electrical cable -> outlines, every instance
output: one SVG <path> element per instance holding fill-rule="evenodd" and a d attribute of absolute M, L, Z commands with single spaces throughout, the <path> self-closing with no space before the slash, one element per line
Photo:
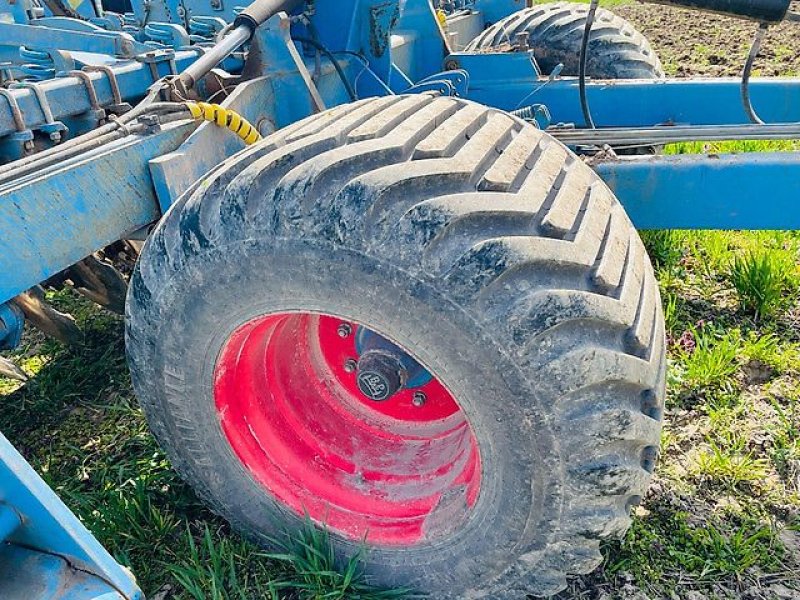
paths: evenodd
<path fill-rule="evenodd" d="M 580 51 L 579 66 L 579 92 L 581 107 L 587 128 L 595 129 L 595 124 L 589 106 L 586 91 L 586 76 L 588 52 L 591 31 L 599 3 L 599 0 L 591 0 L 584 29 Z"/>
<path fill-rule="evenodd" d="M 343 68 L 332 52 L 320 42 L 311 38 L 301 37 L 294 37 L 293 41 L 303 44 L 307 44 L 313 47 L 326 56 L 330 60 L 343 84 L 351 101 L 357 101 L 358 97 L 356 92 L 346 75 Z"/>
<path fill-rule="evenodd" d="M 342 54 L 352 56 L 360 61 L 363 68 L 354 79 L 353 86 L 357 94 L 358 86 L 358 82 L 365 72 L 371 72 L 376 81 L 388 95 L 396 95 L 396 93 L 392 90 L 381 80 L 378 77 L 374 72 L 372 72 L 367 58 L 360 53 L 348 50 L 332 51 L 334 55 Z"/>
<path fill-rule="evenodd" d="M 742 73 L 741 96 L 744 109 L 750 121 L 755 124 L 763 125 L 764 121 L 757 114 L 752 104 L 749 85 L 753 64 L 759 52 L 764 38 L 769 26 L 766 22 L 762 22 L 759 27 L 755 35 Z"/>

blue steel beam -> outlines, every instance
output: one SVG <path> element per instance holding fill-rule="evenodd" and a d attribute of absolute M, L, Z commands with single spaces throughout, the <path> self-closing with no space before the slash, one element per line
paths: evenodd
<path fill-rule="evenodd" d="M 782 153 L 753 153 L 730 155 L 690 155 L 637 157 L 601 162 L 592 166 L 615 193 L 626 209 L 634 224 L 641 229 L 735 229 L 800 230 L 800 152 Z"/>
<path fill-rule="evenodd" d="M 742 107 L 740 82 L 738 78 L 590 81 L 587 85 L 587 98 L 598 127 L 628 127 L 667 124 L 717 125 L 750 123 Z M 572 123 L 580 127 L 585 126 L 580 105 L 577 78 L 536 79 L 534 67 L 529 57 L 523 53 L 477 54 L 453 53 L 445 61 L 449 68 L 462 68 L 470 74 L 469 99 L 507 110 L 513 110 L 534 104 L 544 104 L 550 109 L 554 123 Z M 756 78 L 751 81 L 751 97 L 758 113 L 766 123 L 800 122 L 800 78 Z"/>
<path fill-rule="evenodd" d="M 67 76 L 41 82 L 37 84 L 44 95 L 55 120 L 61 120 L 84 113 L 92 109 L 84 81 L 76 77 Z M 150 64 L 137 61 L 111 63 L 123 101 L 131 101 L 143 97 L 154 80 Z M 14 97 L 29 129 L 38 129 L 47 122 L 44 111 L 33 89 L 26 87 L 10 89 Z M 93 70 L 88 74 L 94 86 L 100 106 L 106 106 L 114 103 L 111 83 L 106 74 Z M 12 107 L 6 99 L 0 97 L 0 138 L 14 133 L 16 129 Z M 174 53 L 174 65 L 177 71 L 184 69 L 195 61 L 200 51 L 187 50 Z M 153 65 L 158 77 L 169 75 L 171 66 L 167 60 Z"/>
<path fill-rule="evenodd" d="M 0 527 L 3 535 L 0 545 L 0 597 L 4 600 L 91 600 L 143 600 L 142 594 L 132 576 L 117 563 L 14 448 L 4 436 L 0 434 Z"/>
<path fill-rule="evenodd" d="M 122 32 L 111 32 L 95 26 L 91 30 L 83 31 L 61 29 L 48 26 L 38 26 L 34 24 L 28 25 L 9 23 L 0 23 L 0 45 L 17 47 L 24 46 L 29 49 L 73 51 L 79 51 L 125 57 L 132 57 L 136 54 L 145 52 L 153 48 L 135 40 L 130 34 Z"/>
<path fill-rule="evenodd" d="M 57 273 L 92 253 L 157 220 L 161 215 L 147 161 L 175 150 L 197 126 L 193 121 L 167 125 L 163 130 L 144 136 L 130 136 L 83 155 L 73 161 L 50 168 L 36 174 L 32 178 L 14 182 L 0 191 L 0 304 Z"/>

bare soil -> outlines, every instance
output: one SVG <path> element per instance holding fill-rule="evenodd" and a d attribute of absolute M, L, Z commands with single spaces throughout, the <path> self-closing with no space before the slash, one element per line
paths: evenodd
<path fill-rule="evenodd" d="M 758 24 L 752 21 L 657 5 L 637 3 L 616 6 L 613 11 L 632 22 L 650 41 L 662 61 L 669 76 L 740 76 Z M 787 22 L 770 28 L 754 68 L 754 76 L 800 75 L 800 23 Z M 792 8 L 796 11 L 800 10 L 800 2 L 793 2 Z"/>

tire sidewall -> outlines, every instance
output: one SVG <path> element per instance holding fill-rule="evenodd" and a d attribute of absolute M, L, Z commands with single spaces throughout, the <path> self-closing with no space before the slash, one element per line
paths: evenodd
<path fill-rule="evenodd" d="M 555 399 L 540 398 L 508 352 L 480 323 L 480 316 L 470 314 L 427 283 L 377 259 L 324 242 L 292 239 L 247 240 L 184 257 L 180 270 L 173 272 L 159 294 L 138 305 L 133 294 L 128 326 L 130 362 L 134 386 L 157 435 L 173 461 L 215 510 L 244 532 L 255 532 L 262 542 L 302 529 L 305 519 L 276 502 L 242 465 L 224 436 L 213 398 L 214 365 L 226 340 L 242 323 L 269 313 L 295 311 L 326 313 L 366 325 L 408 350 L 446 385 L 467 415 L 481 450 L 483 476 L 480 496 L 467 525 L 447 538 L 414 548 L 368 547 L 366 575 L 376 584 L 426 589 L 439 598 L 462 597 L 471 590 L 477 598 L 503 586 L 501 574 L 526 550 L 543 547 L 558 527 L 563 469 L 545 407 L 552 405 Z M 342 560 L 362 553 L 363 545 L 332 536 Z"/>

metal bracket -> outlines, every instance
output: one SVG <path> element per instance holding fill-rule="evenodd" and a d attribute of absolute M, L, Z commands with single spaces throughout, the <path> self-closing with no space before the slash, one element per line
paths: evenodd
<path fill-rule="evenodd" d="M 90 111 L 92 118 L 96 120 L 98 124 L 102 124 L 106 118 L 106 112 L 100 104 L 98 98 L 94 84 L 89 73 L 81 70 L 68 71 L 68 75 L 76 77 L 82 81 L 87 92 L 91 109 Z"/>
<path fill-rule="evenodd" d="M 107 76 L 111 90 L 113 99 L 113 104 L 108 106 L 108 110 L 117 115 L 121 115 L 131 109 L 131 105 L 127 102 L 123 102 L 117 78 L 113 69 L 107 65 L 87 65 L 81 70 L 88 72 L 101 72 Z"/>
<path fill-rule="evenodd" d="M 42 132 L 49 135 L 50 140 L 57 144 L 62 140 L 63 134 L 67 131 L 67 127 L 63 122 L 55 120 L 48 100 L 39 83 L 27 81 L 17 83 L 14 87 L 19 88 L 28 88 L 32 90 L 37 99 L 45 119 L 45 124 L 39 127 Z"/>
<path fill-rule="evenodd" d="M 168 23 L 150 23 L 145 27 L 144 32 L 146 37 L 160 44 L 176 49 L 189 46 L 191 40 L 189 34 L 182 26 Z"/>
<path fill-rule="evenodd" d="M 435 74 L 420 81 L 403 92 L 411 94 L 429 91 L 436 91 L 445 96 L 459 96 L 463 97 L 467 95 L 469 87 L 469 76 L 467 72 L 463 70 L 458 69 Z"/>
<path fill-rule="evenodd" d="M 16 132 L 10 136 L 13 141 L 21 143 L 25 153 L 29 153 L 34 150 L 33 139 L 33 132 L 26 126 L 23 114 L 15 97 L 11 91 L 4 88 L 0 88 L 0 95 L 6 98 L 11 110 Z"/>
<path fill-rule="evenodd" d="M 178 75 L 175 60 L 175 51 L 171 49 L 160 49 L 146 52 L 135 57 L 137 61 L 148 65 L 154 82 L 161 78 L 158 69 L 159 64 L 165 62 L 169 64 L 169 75 Z"/>

